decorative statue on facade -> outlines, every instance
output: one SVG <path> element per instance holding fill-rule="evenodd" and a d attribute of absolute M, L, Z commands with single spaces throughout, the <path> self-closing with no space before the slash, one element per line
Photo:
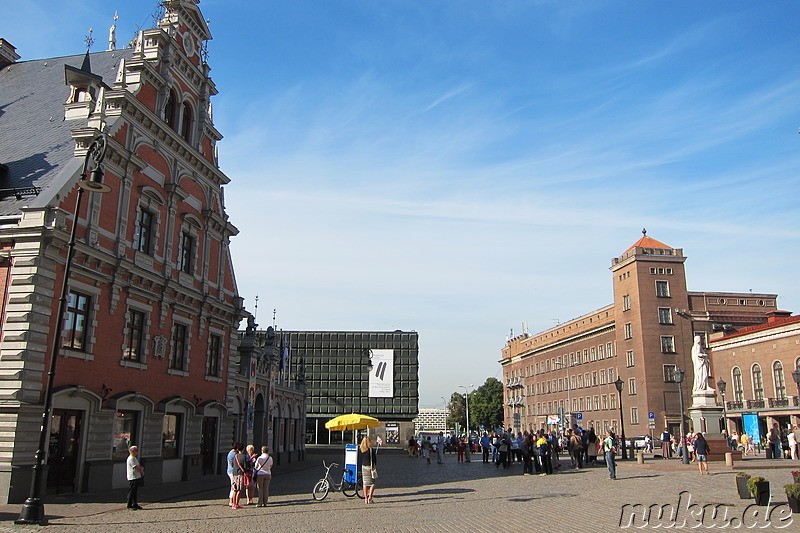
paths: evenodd
<path fill-rule="evenodd" d="M 701 336 L 697 335 L 694 338 L 694 343 L 691 350 L 691 356 L 694 368 L 694 375 L 693 392 L 706 392 L 715 390 L 707 384 L 710 377 L 710 363 L 709 354 L 703 351 Z"/>

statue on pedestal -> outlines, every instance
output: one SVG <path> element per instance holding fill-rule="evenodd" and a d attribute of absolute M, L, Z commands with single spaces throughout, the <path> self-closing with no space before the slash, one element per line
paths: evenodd
<path fill-rule="evenodd" d="M 691 350 L 691 356 L 694 368 L 694 372 L 693 393 L 701 392 L 702 393 L 709 392 L 715 390 L 707 384 L 710 377 L 710 361 L 708 353 L 704 352 L 701 342 L 702 338 L 697 334 L 694 338 L 694 343 Z"/>

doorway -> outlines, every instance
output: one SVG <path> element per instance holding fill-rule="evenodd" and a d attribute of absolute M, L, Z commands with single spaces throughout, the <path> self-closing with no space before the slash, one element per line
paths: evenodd
<path fill-rule="evenodd" d="M 80 447 L 81 424 L 83 411 L 75 410 L 54 409 L 51 420 L 47 463 L 48 467 L 47 482 L 47 492 L 53 494 L 72 493 L 76 492 Z"/>
<path fill-rule="evenodd" d="M 217 425 L 217 417 L 204 417 L 202 425 L 201 447 L 202 461 L 202 475 L 214 474 L 214 464 L 217 447 L 216 443 Z"/>

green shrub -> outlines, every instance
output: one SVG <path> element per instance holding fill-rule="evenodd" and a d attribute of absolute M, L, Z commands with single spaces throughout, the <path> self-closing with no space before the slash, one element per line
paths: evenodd
<path fill-rule="evenodd" d="M 800 483 L 791 483 L 793 484 L 788 484 L 784 486 L 785 492 L 788 497 L 796 499 L 800 499 Z"/>
<path fill-rule="evenodd" d="M 735 475 L 735 477 L 739 478 L 741 477 L 748 478 L 752 477 L 750 475 L 744 472 L 737 472 Z"/>
<path fill-rule="evenodd" d="M 769 482 L 765 478 L 758 476 L 750 477 L 747 482 L 747 488 L 751 494 L 755 495 L 757 490 L 757 484 L 765 482 Z"/>

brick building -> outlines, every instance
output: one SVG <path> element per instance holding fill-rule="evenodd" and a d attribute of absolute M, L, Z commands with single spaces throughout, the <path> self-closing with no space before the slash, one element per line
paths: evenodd
<path fill-rule="evenodd" d="M 736 331 L 714 333 L 710 339 L 711 362 L 715 379 L 722 379 L 726 382 L 725 403 L 729 431 L 736 431 L 740 433 L 744 430 L 743 415 L 756 414 L 761 437 L 777 422 L 783 430 L 800 422 L 800 390 L 795 379 L 800 378 L 800 316 L 792 316 L 787 312 L 779 311 L 770 314 L 767 323 L 742 328 Z M 748 428 L 748 434 L 753 435 L 752 430 Z"/>
<path fill-rule="evenodd" d="M 676 434 L 680 424 L 679 390 L 672 376 L 676 365 L 685 370 L 684 397 L 687 411 L 690 404 L 693 369 L 690 353 L 693 336 L 700 335 L 704 340 L 715 330 L 731 329 L 766 322 L 768 313 L 776 310 L 776 295 L 688 291 L 686 283 L 683 251 L 659 242 L 644 233 L 643 237 L 611 262 L 614 302 L 537 334 L 524 334 L 508 340 L 502 351 L 506 424 L 517 429 L 555 428 L 561 425 L 577 423 L 583 427 L 594 426 L 597 431 L 620 427 L 620 396 L 626 436 L 660 433 L 667 426 Z M 622 379 L 623 391 L 619 394 L 614 382 Z"/>
<path fill-rule="evenodd" d="M 229 239 L 238 233 L 225 212 L 222 188 L 230 179 L 219 170 L 214 147 L 221 138 L 212 121 L 210 98 L 217 93 L 204 58 L 205 43 L 212 37 L 195 0 L 167 0 L 157 27 L 140 32 L 133 46 L 77 56 L 21 61 L 13 46 L 0 39 L 0 222 L 2 333 L 0 344 L 0 501 L 22 501 L 28 494 L 43 409 L 44 385 L 54 342 L 59 344 L 47 462 L 46 490 L 50 493 L 108 490 L 126 485 L 125 462 L 128 444 L 138 444 L 149 484 L 189 479 L 221 471 L 232 434 L 225 404 L 229 357 L 242 311 L 229 251 Z M 88 146 L 102 132 L 108 146 L 101 166 L 112 192 L 86 194 L 80 212 L 75 214 L 76 196 Z M 78 224 L 65 324 L 55 323 L 71 225 Z"/>

